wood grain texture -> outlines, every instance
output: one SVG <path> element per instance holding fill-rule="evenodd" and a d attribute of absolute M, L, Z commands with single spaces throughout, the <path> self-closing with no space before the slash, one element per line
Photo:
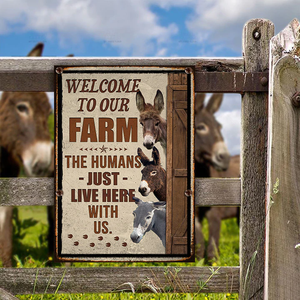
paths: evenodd
<path fill-rule="evenodd" d="M 241 277 L 240 280 L 240 299 L 263 299 L 264 293 L 264 245 L 266 183 L 267 153 L 268 93 L 245 93 L 242 99 L 242 142 L 241 191 L 242 195 L 241 202 L 240 254 Z M 261 19 L 250 20 L 245 26 L 243 33 L 243 51 L 245 63 L 245 72 L 262 72 L 268 70 L 269 60 L 269 42 L 274 33 L 274 26 L 270 21 Z M 257 32 L 258 39 L 253 38 Z"/>
<path fill-rule="evenodd" d="M 272 80 L 270 90 L 270 105 L 268 159 L 268 205 L 266 229 L 266 258 L 265 299 L 298 299 L 300 294 L 300 249 L 296 245 L 300 244 L 300 203 L 299 199 L 300 189 L 300 138 L 299 134 L 300 124 L 300 107 L 294 107 L 291 100 L 294 94 L 300 91 L 300 61 L 296 53 L 300 51 L 299 38 L 296 33 L 300 31 L 300 23 L 294 19 L 285 29 L 272 39 L 271 47 L 274 57 L 270 58 Z M 273 189 L 278 178 L 278 191 Z M 281 53 L 281 57 L 277 54 Z"/>
<path fill-rule="evenodd" d="M 53 178 L 6 178 L 8 179 L 1 178 L 0 181 L 0 205 L 7 206 L 17 206 L 38 205 L 49 206 L 54 205 L 54 182 Z M 195 181 L 195 202 L 196 206 L 239 206 L 241 202 L 241 194 L 240 190 L 241 188 L 240 179 L 226 178 L 219 179 L 213 178 L 197 178 Z M 187 176 L 186 169 L 182 170 L 175 170 L 175 176 Z M 219 196 L 221 192 L 222 197 Z"/>
<path fill-rule="evenodd" d="M 35 284 L 35 289 L 36 293 L 44 293 L 48 285 L 47 293 L 54 293 L 61 279 L 62 281 L 58 293 L 102 293 L 124 291 L 131 291 L 131 283 L 136 291 L 143 292 L 149 292 L 149 288 L 147 284 L 152 286 L 161 292 L 165 291 L 174 292 L 185 292 L 194 293 L 199 291 L 198 281 L 206 281 L 212 274 L 208 267 L 184 267 L 180 268 L 168 267 L 121 267 L 119 268 L 113 267 L 103 268 L 38 268 L 32 269 L 26 268 L 20 269 L 4 268 L 0 269 L 0 283 L 2 288 L 13 294 L 31 294 Z M 233 293 L 238 292 L 239 286 L 239 267 L 221 267 L 218 271 L 208 282 L 202 292 Z M 216 266 L 213 270 L 217 270 Z"/>
<path fill-rule="evenodd" d="M 192 255 L 192 251 L 189 250 L 189 238 L 191 235 L 191 231 L 190 216 L 192 210 L 188 204 L 189 199 L 185 196 L 185 192 L 187 189 L 187 177 L 188 159 L 187 148 L 189 142 L 187 138 L 188 124 L 187 111 L 184 109 L 175 109 L 175 103 L 178 101 L 183 102 L 183 101 L 187 102 L 187 85 L 182 84 L 187 81 L 187 74 L 180 72 L 182 73 L 174 73 L 170 74 L 168 84 L 168 94 L 170 91 L 172 104 L 168 104 L 168 109 L 172 106 L 172 110 L 167 110 L 168 130 L 171 126 L 172 133 L 168 132 L 168 141 L 174 147 L 167 147 L 167 203 L 167 238 L 171 238 L 171 247 L 166 246 L 166 253 L 176 254 L 185 256 Z M 171 175 L 172 183 L 169 179 Z M 168 223 L 171 219 L 171 224 Z"/>
<path fill-rule="evenodd" d="M 230 178 L 224 178 L 220 179 L 214 178 L 204 178 L 200 179 L 195 179 L 195 202 L 196 206 L 240 206 L 241 200 L 241 182 L 239 178 L 234 179 Z"/>
<path fill-rule="evenodd" d="M 3 300 L 16 300 L 19 299 L 15 297 L 11 294 L 4 290 L 5 289 L 0 288 L 0 299 Z"/>
<path fill-rule="evenodd" d="M 178 67 L 192 67 L 209 64 L 213 65 L 220 64 L 229 65 L 234 70 L 241 70 L 243 66 L 243 58 L 220 58 L 216 59 L 204 58 L 182 58 L 178 57 L 168 58 L 90 58 L 71 57 L 51 58 L 43 58 L 24 57 L 20 58 L 0 58 L 0 91 L 54 91 L 55 84 L 54 81 L 54 67 L 57 66 L 136 66 L 140 67 L 147 66 Z"/>
<path fill-rule="evenodd" d="M 53 178 L 0 178 L 0 205 L 9 206 L 42 205 L 54 205 L 54 182 Z"/>

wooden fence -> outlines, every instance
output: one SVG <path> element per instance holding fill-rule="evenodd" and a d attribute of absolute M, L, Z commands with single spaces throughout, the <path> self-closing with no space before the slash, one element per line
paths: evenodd
<path fill-rule="evenodd" d="M 195 92 L 223 92 L 240 93 L 242 97 L 242 155 L 241 179 L 196 179 L 195 190 L 196 206 L 241 206 L 240 253 L 240 267 L 221 267 L 210 279 L 202 292 L 210 292 L 239 293 L 241 299 L 298 299 L 300 292 L 300 221 L 298 216 L 300 212 L 299 194 L 300 190 L 300 107 L 300 49 L 299 45 L 300 27 L 298 21 L 294 20 L 284 31 L 272 39 L 271 64 L 269 68 L 269 45 L 274 33 L 274 25 L 268 20 L 256 19 L 250 21 L 245 25 L 243 35 L 243 57 L 230 59 L 176 58 L 113 59 L 107 58 L 0 58 L 0 90 L 21 91 L 54 91 L 54 66 L 94 66 L 174 66 L 189 67 L 195 69 Z M 31 294 L 35 285 L 35 293 L 43 293 L 48 285 L 48 293 L 54 293 L 62 277 L 59 293 L 104 293 L 132 287 L 125 283 L 129 282 L 136 288 L 145 291 L 154 286 L 161 287 L 168 285 L 171 280 L 174 286 L 173 292 L 197 292 L 199 288 L 198 281 L 208 279 L 212 274 L 208 267 L 182 267 L 179 273 L 174 267 L 138 267 L 132 268 L 100 267 L 98 268 L 76 268 L 0 269 L 0 296 L 6 299 L 13 298 L 10 294 Z M 44 178 L 32 179 L 17 178 L 0 180 L 0 205 L 54 205 L 54 184 L 52 178 Z M 268 77 L 270 89 L 268 98 Z"/>

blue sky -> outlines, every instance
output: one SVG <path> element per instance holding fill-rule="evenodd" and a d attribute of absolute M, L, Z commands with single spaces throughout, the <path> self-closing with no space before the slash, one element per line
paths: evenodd
<path fill-rule="evenodd" d="M 169 56 L 242 57 L 241 43 L 243 26 L 251 18 L 268 18 L 275 24 L 276 32 L 280 31 L 294 18 L 300 18 L 300 6 L 298 0 L 254 0 L 250 1 L 230 0 L 143 0 L 54 0 L 50 1 L 30 0 L 0 0 L 0 56 L 24 56 L 39 42 L 45 42 L 44 56 L 64 56 L 70 54 L 77 56 Z M 240 95 L 226 95 L 223 105 L 217 115 L 218 119 L 223 125 L 223 133 L 232 155 L 239 152 L 240 118 Z M 54 95 L 48 94 L 52 100 Z"/>

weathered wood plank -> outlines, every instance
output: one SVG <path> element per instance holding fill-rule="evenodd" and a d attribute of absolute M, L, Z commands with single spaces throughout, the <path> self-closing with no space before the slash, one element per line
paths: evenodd
<path fill-rule="evenodd" d="M 241 268 L 240 289 L 240 295 L 241 299 L 263 299 L 264 273 L 264 248 L 265 212 L 266 184 L 267 150 L 268 93 L 245 93 L 242 99 L 242 144 L 241 189 L 242 193 L 241 204 L 240 251 L 240 264 Z M 243 50 L 245 62 L 245 72 L 263 72 L 268 70 L 269 60 L 269 42 L 274 33 L 274 26 L 270 21 L 260 19 L 251 20 L 245 25 L 243 33 Z"/>
<path fill-rule="evenodd" d="M 229 72 L 210 72 L 195 72 L 195 92 L 208 92 L 231 93 L 258 92 L 268 92 L 268 72 L 261 72 L 257 73 L 253 72 L 249 73 L 241 72 L 227 73 Z"/>
<path fill-rule="evenodd" d="M 0 299 L 3 300 L 16 300 L 19 299 L 15 297 L 11 294 L 4 290 L 5 289 L 0 288 Z"/>
<path fill-rule="evenodd" d="M 270 70 L 272 81 L 271 80 L 269 109 L 270 113 L 269 122 L 268 167 L 268 191 L 267 200 L 268 206 L 266 228 L 266 254 L 265 299 L 298 299 L 300 294 L 300 246 L 300 221 L 300 203 L 299 199 L 300 189 L 300 138 L 299 134 L 300 124 L 300 100 L 293 102 L 296 92 L 300 97 L 300 61 L 299 57 L 300 49 L 300 23 L 294 19 L 285 29 L 272 39 L 271 46 Z"/>
<path fill-rule="evenodd" d="M 140 67 L 147 66 L 178 67 L 193 67 L 210 64 L 211 65 L 224 65 L 234 71 L 242 71 L 243 65 L 243 58 L 219 58 L 215 59 L 209 58 L 182 58 L 178 57 L 168 58 L 87 58 L 74 57 L 48 58 L 41 58 L 23 57 L 21 58 L 0 58 L 0 90 L 11 91 L 54 91 L 54 67 L 57 66 L 136 66 Z M 197 68 L 201 70 L 201 66 Z"/>
<path fill-rule="evenodd" d="M 58 293 L 101 293 L 123 291 L 132 291 L 132 286 L 136 292 L 151 292 L 149 286 L 159 292 L 187 292 L 192 293 L 199 292 L 199 282 L 208 281 L 206 287 L 200 292 L 235 293 L 239 291 L 239 267 L 213 267 L 214 271 L 219 271 L 208 280 L 212 273 L 209 267 L 184 267 L 180 268 L 170 267 L 119 267 L 121 268 L 109 267 L 105 268 L 40 268 L 30 269 L 26 268 L 16 269 L 11 268 L 5 269 L 0 269 L 0 277 L 1 287 L 13 294 L 32 294 L 35 285 L 35 293 L 44 293 L 48 285 L 47 293 L 54 293 L 60 281 L 62 280 Z"/>
<path fill-rule="evenodd" d="M 53 178 L 0 178 L 0 205 L 11 206 L 39 205 L 54 205 L 54 182 Z"/>
<path fill-rule="evenodd" d="M 53 178 L 0 178 L 0 205 L 7 206 L 16 206 L 39 205 L 49 206 L 54 204 L 54 182 Z M 240 206 L 241 196 L 240 191 L 241 187 L 240 183 L 240 179 L 226 178 L 219 179 L 215 178 L 197 178 L 195 181 L 195 201 L 197 206 Z M 187 173 L 185 169 L 183 173 Z"/>
<path fill-rule="evenodd" d="M 215 179 L 209 178 L 204 178 L 200 179 L 195 179 L 195 201 L 196 206 L 240 206 L 241 200 L 241 182 L 239 178 L 234 179 L 232 178 L 213 178 Z"/>

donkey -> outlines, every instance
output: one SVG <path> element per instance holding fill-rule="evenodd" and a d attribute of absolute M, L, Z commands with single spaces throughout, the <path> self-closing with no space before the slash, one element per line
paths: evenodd
<path fill-rule="evenodd" d="M 132 241 L 135 243 L 139 243 L 147 232 L 151 230 L 160 238 L 164 247 L 166 246 L 166 202 L 144 202 L 137 197 L 133 197 L 133 198 L 138 206 L 135 211 L 133 211 L 134 218 L 134 222 L 133 226 L 134 228 L 130 236 Z"/>
<path fill-rule="evenodd" d="M 221 220 L 232 218 L 237 218 L 237 223 L 239 226 L 239 221 L 240 211 L 239 207 L 213 207 L 206 211 L 205 216 L 207 218 L 209 229 L 209 238 L 207 250 L 207 257 L 208 261 L 212 260 L 216 255 L 216 251 L 219 251 L 219 242 L 221 227 Z M 210 167 L 210 177 L 223 178 L 236 178 L 240 177 L 240 156 L 236 155 L 231 157 L 229 166 L 226 171 L 216 171 L 214 168 Z M 204 216 L 202 214 L 202 220 Z M 201 249 L 204 251 L 204 247 Z"/>
<path fill-rule="evenodd" d="M 141 170 L 142 175 L 142 179 L 138 191 L 144 196 L 148 196 L 152 192 L 159 201 L 166 201 L 166 170 L 161 167 L 160 156 L 158 149 L 154 145 L 152 152 L 152 156 L 153 160 L 151 162 L 148 158 L 139 147 L 137 152 L 140 159 L 144 167 L 142 171 Z"/>
<path fill-rule="evenodd" d="M 48 127 L 48 118 L 51 112 L 51 106 L 46 93 L 40 92 L 3 92 L 0 102 L 0 163 L 0 177 L 17 177 L 22 166 L 27 176 L 48 176 L 53 163 L 53 146 Z M 11 259 L 12 253 L 12 207 L 0 207 L 0 256 L 4 267 L 11 267 L 12 263 Z M 39 43 L 27 56 L 41 56 L 43 48 L 43 44 Z"/>
<path fill-rule="evenodd" d="M 167 123 L 165 119 L 160 116 L 160 115 L 164 108 L 164 103 L 163 96 L 160 90 L 158 90 L 154 99 L 154 105 L 149 103 L 145 104 L 145 99 L 140 91 L 137 92 L 136 97 L 136 105 L 140 113 L 140 123 L 143 127 L 143 139 L 144 137 L 143 145 L 148 149 L 152 149 L 155 143 L 160 142 L 160 143 L 165 152 L 166 151 L 167 141 Z"/>
<path fill-rule="evenodd" d="M 204 104 L 205 94 L 196 94 L 195 97 L 195 177 L 209 177 L 213 176 L 226 177 L 239 177 L 239 163 L 237 168 L 236 165 L 236 160 L 230 161 L 230 155 L 224 142 L 221 132 L 221 126 L 214 117 L 214 113 L 219 109 L 223 99 L 223 94 L 213 94 L 205 107 Z M 195 224 L 196 230 L 196 243 L 201 245 L 200 249 L 197 250 L 197 257 L 200 258 L 204 257 L 205 248 L 204 247 L 204 238 L 202 233 L 201 224 L 204 217 L 208 218 L 209 228 L 209 244 L 207 250 L 207 257 L 209 261 L 215 257 L 215 248 L 217 248 L 218 250 L 221 219 L 237 216 L 238 212 L 237 208 L 207 208 L 201 207 L 196 212 Z M 229 173 L 233 171 L 234 175 Z"/>

